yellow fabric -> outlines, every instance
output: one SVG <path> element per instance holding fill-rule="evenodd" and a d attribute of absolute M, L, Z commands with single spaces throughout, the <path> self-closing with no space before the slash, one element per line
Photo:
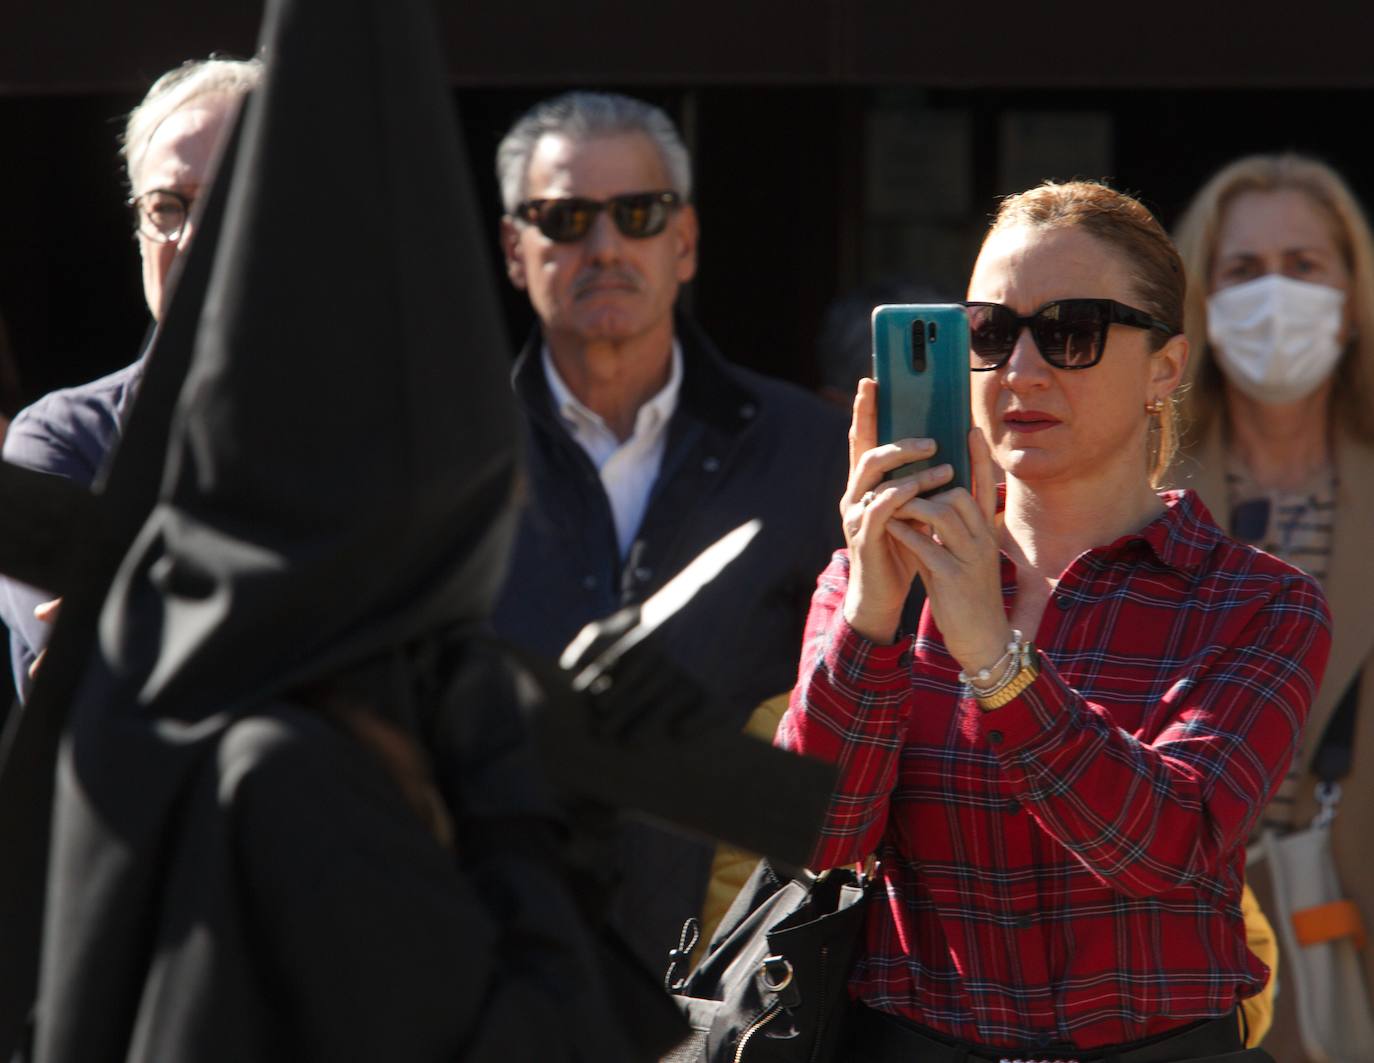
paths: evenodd
<path fill-rule="evenodd" d="M 701 937 L 692 956 L 693 967 L 700 960 L 706 946 L 735 897 L 752 872 L 759 859 L 757 854 L 722 844 L 717 846 L 700 919 Z M 745 734 L 771 742 L 788 704 L 790 692 L 785 692 L 763 702 L 753 712 L 744 729 Z"/>
<path fill-rule="evenodd" d="M 1259 993 L 1243 1001 L 1241 1005 L 1244 1017 L 1243 1030 L 1248 1030 L 1246 1048 L 1257 1047 L 1271 1026 L 1274 1018 L 1274 997 L 1279 959 L 1277 938 L 1273 929 L 1247 882 L 1243 889 L 1241 905 L 1246 931 L 1247 946 L 1270 970 L 1269 980 Z"/>

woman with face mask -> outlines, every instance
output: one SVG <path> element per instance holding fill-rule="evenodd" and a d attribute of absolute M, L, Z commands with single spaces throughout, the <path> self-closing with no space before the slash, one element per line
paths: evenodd
<path fill-rule="evenodd" d="M 1327 909 L 1328 926 L 1294 923 L 1275 891 L 1273 850 L 1256 843 L 1248 877 L 1279 934 L 1275 1025 L 1264 1045 L 1280 1060 L 1369 1058 L 1364 1044 L 1341 1043 L 1368 1025 L 1369 987 L 1374 987 L 1374 950 L 1354 951 L 1361 924 L 1374 920 L 1374 866 L 1361 856 L 1374 811 L 1374 561 L 1368 554 L 1374 519 L 1374 251 L 1365 215 L 1341 177 L 1321 162 L 1291 154 L 1246 156 L 1222 169 L 1198 193 L 1179 224 L 1178 245 L 1190 277 L 1185 321 L 1193 352 L 1190 444 L 1176 471 L 1178 484 L 1195 488 L 1217 520 L 1233 534 L 1308 571 L 1325 585 L 1333 616 L 1333 651 L 1292 768 L 1260 826 L 1277 839 L 1309 826 L 1324 803 L 1336 811 L 1329 836 L 1340 883 L 1339 907 Z M 1328 986 L 1313 965 L 1316 954 L 1338 958 L 1336 984 Z"/>

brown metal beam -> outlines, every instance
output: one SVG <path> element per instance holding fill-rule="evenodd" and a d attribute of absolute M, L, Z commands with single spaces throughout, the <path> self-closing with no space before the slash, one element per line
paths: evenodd
<path fill-rule="evenodd" d="M 778 84 L 917 85 L 929 87 L 1374 87 L 1374 65 L 1367 56 L 1367 6 L 1358 0 L 1308 0 L 1300 10 L 1271 13 L 1247 0 L 1220 0 L 1127 5 L 1039 0 L 995 4 L 953 0 L 676 0 L 494 3 L 438 3 L 452 83 L 465 86 L 608 84 L 682 85 Z M 105 2 L 98 0 L 49 0 L 9 6 L 0 27 L 0 93 L 134 92 L 183 59 L 220 51 L 243 55 L 253 50 L 263 3 Z"/>

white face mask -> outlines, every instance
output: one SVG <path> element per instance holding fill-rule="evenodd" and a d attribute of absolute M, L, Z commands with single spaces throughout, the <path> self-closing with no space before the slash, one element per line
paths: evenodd
<path fill-rule="evenodd" d="M 1263 403 L 1278 405 L 1296 401 L 1312 393 L 1331 374 L 1343 350 L 1339 337 L 1346 294 L 1328 286 L 1299 281 L 1276 274 L 1269 274 L 1217 292 L 1208 299 L 1208 335 L 1220 366 L 1231 383 L 1242 392 Z"/>

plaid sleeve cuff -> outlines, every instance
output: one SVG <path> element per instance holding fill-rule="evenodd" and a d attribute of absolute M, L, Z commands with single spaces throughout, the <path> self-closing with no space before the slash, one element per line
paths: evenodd
<path fill-rule="evenodd" d="M 837 609 L 825 653 L 826 663 L 833 675 L 843 680 L 847 687 L 870 690 L 902 687 L 909 682 L 909 671 L 911 663 L 911 637 L 901 634 L 893 644 L 884 644 L 873 641 L 855 631 L 849 624 L 842 611 Z"/>
<path fill-rule="evenodd" d="M 1025 690 L 1001 707 L 985 711 L 974 697 L 961 698 L 961 711 L 974 719 L 974 726 L 983 736 L 988 745 L 1003 763 L 1024 756 L 1035 756 L 1053 745 L 1067 728 L 1075 727 L 1080 697 L 1067 684 L 1044 654 L 1037 651 L 1039 675 Z"/>

